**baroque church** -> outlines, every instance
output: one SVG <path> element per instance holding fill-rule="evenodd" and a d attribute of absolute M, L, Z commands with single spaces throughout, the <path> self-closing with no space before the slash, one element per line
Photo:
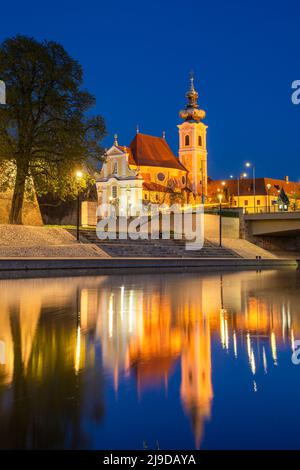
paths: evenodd
<path fill-rule="evenodd" d="M 96 182 L 99 204 L 108 204 L 115 207 L 117 212 L 121 216 L 132 216 L 140 214 L 142 209 L 152 204 L 195 204 L 204 202 L 207 192 L 207 161 L 206 134 L 207 126 L 202 122 L 205 117 L 205 111 L 200 109 L 198 103 L 198 94 L 194 86 L 194 80 L 191 76 L 189 89 L 186 95 L 187 103 L 184 109 L 179 113 L 183 122 L 178 125 L 179 133 L 179 157 L 175 156 L 169 146 L 164 135 L 160 137 L 152 136 L 137 132 L 129 146 L 119 145 L 117 134 L 114 138 L 114 144 L 106 151 L 104 163 Z"/>

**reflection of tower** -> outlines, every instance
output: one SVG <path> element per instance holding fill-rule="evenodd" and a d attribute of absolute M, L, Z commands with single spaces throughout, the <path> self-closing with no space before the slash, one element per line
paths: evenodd
<path fill-rule="evenodd" d="M 182 355 L 181 366 L 182 375 L 181 390 L 181 396 L 184 407 L 187 413 L 191 417 L 195 438 L 195 444 L 199 449 L 203 433 L 204 423 L 210 416 L 211 404 L 213 393 L 211 378 L 211 354 L 210 331 L 209 322 L 204 320 L 200 325 L 198 321 L 186 333 Z"/>
<path fill-rule="evenodd" d="M 182 124 L 178 125 L 179 131 L 179 158 L 181 163 L 188 169 L 190 181 L 194 192 L 202 195 L 203 202 L 207 192 L 207 161 L 206 134 L 207 126 L 202 121 L 205 117 L 205 111 L 200 109 L 197 102 L 198 94 L 194 87 L 194 80 L 192 76 L 190 80 L 191 81 L 190 88 L 186 95 L 188 102 L 184 110 L 180 111 L 180 116 L 184 121 Z"/>

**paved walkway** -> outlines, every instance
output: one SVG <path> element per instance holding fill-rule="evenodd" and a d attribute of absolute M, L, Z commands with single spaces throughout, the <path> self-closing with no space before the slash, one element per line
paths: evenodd
<path fill-rule="evenodd" d="M 275 259 L 278 257 L 274 253 L 270 253 L 270 252 L 246 240 L 242 239 L 237 239 L 223 238 L 222 243 L 223 247 L 233 251 L 243 258 L 251 259 L 255 259 L 257 256 L 261 256 L 261 258 L 266 259 Z M 210 239 L 208 240 L 214 243 L 219 243 L 219 239 Z"/>
<path fill-rule="evenodd" d="M 41 227 L 3 224 L 0 227 L 0 257 L 5 258 L 41 258 L 39 257 L 48 258 L 74 258 L 103 257 L 109 257 L 106 253 L 94 244 L 86 244 L 78 243 L 75 237 L 66 230 L 58 227 Z"/>
<path fill-rule="evenodd" d="M 80 244 L 75 243 L 67 245 L 32 246 L 8 247 L 0 246 L 0 258 L 91 258 L 97 257 L 102 258 L 109 258 L 109 256 L 102 250 L 94 244 Z"/>
<path fill-rule="evenodd" d="M 119 257 L 132 258 L 164 258 L 201 258 L 206 259 L 235 258 L 240 257 L 248 259 L 254 259 L 258 256 L 264 259 L 277 259 L 276 255 L 265 250 L 245 240 L 225 238 L 223 240 L 223 250 L 218 247 L 219 239 L 207 239 L 204 248 L 199 251 L 186 251 L 184 241 L 164 240 L 122 240 L 118 240 L 107 242 L 99 242 L 94 231 L 82 231 L 87 243 L 77 243 L 74 234 L 62 228 L 54 227 L 42 227 L 22 226 L 0 225 L 0 258 L 101 258 Z"/>

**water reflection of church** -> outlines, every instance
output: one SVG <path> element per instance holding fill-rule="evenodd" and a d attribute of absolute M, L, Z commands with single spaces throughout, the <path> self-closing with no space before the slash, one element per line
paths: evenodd
<path fill-rule="evenodd" d="M 164 277 L 157 277 L 147 284 L 130 277 L 120 277 L 55 280 L 47 281 L 1 281 L 0 350 L 0 416 L 8 409 L 3 400 L 3 392 L 9 387 L 11 393 L 24 393 L 22 387 L 17 389 L 16 374 L 22 372 L 25 380 L 43 382 L 52 374 L 58 374 L 65 387 L 76 385 L 79 371 L 102 367 L 111 374 L 116 394 L 120 384 L 129 376 L 135 376 L 139 399 L 148 387 L 168 387 L 168 381 L 174 369 L 180 364 L 181 372 L 180 395 L 182 406 L 192 424 L 196 446 L 200 446 L 203 435 L 205 422 L 210 418 L 213 398 L 211 341 L 217 338 L 220 349 L 230 353 L 237 358 L 247 355 L 251 385 L 255 393 L 259 385 L 255 376 L 260 366 L 267 374 L 269 363 L 278 364 L 278 343 L 288 342 L 293 346 L 294 336 L 299 334 L 300 327 L 298 317 L 293 316 L 293 300 L 280 293 L 276 296 L 269 294 L 268 286 L 280 281 L 280 273 L 269 272 L 261 275 L 254 273 L 245 273 L 205 276 L 192 276 L 174 277 L 167 282 Z M 97 409 L 90 409 L 90 404 L 100 399 L 93 400 L 90 389 L 84 389 L 86 411 L 101 416 L 103 404 L 99 404 Z M 99 359 L 99 345 L 101 345 L 101 358 Z"/>

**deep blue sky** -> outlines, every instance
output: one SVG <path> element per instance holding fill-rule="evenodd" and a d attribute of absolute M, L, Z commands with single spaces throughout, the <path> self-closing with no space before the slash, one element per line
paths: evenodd
<path fill-rule="evenodd" d="M 200 96 L 200 105 L 207 111 L 209 174 L 215 178 L 224 178 L 241 170 L 245 160 L 255 161 L 259 176 L 282 177 L 287 174 L 296 179 L 300 180 L 300 105 L 296 106 L 291 103 L 291 82 L 300 78 L 300 3 L 296 0 L 277 1 L 204 0 L 147 0 L 107 1 L 99 0 L 42 2 L 35 0 L 16 0 L 1 3 L 0 40 L 18 33 L 30 35 L 38 39 L 51 39 L 62 43 L 68 52 L 82 64 L 85 72 L 85 87 L 97 97 L 96 111 L 105 117 L 109 134 L 105 141 L 106 147 L 112 143 L 114 131 L 118 133 L 120 144 L 128 145 L 134 136 L 137 122 L 142 133 L 160 135 L 165 129 L 170 146 L 177 153 L 178 137 L 176 125 L 180 122 L 178 112 L 184 104 L 189 71 L 194 69 L 196 86 Z"/>

